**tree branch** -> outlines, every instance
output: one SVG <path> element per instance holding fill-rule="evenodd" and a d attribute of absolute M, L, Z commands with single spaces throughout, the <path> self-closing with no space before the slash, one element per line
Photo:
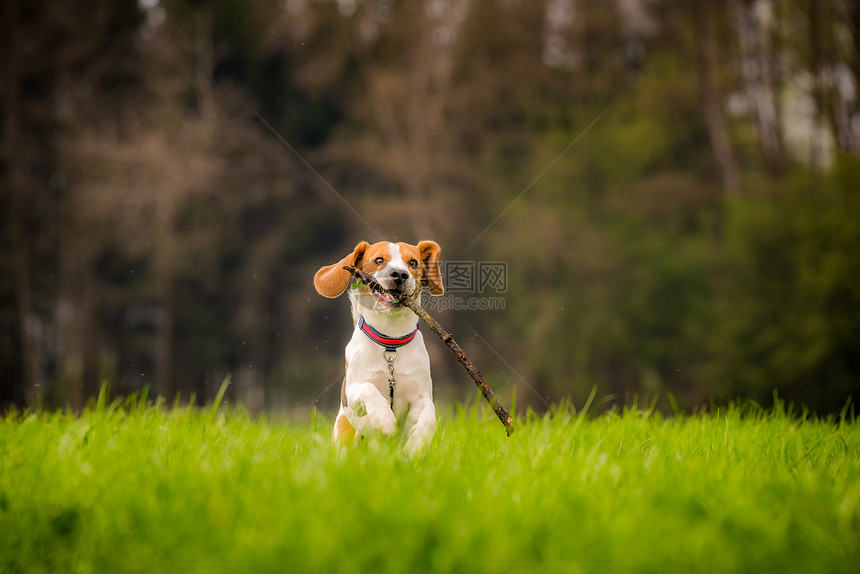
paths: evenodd
<path fill-rule="evenodd" d="M 507 436 L 511 435 L 514 431 L 513 421 L 511 416 L 488 386 L 484 378 L 462 349 L 449 333 L 412 298 L 404 294 L 398 294 L 399 303 L 411 310 L 442 340 L 455 356 L 481 391 L 483 396 L 491 406 L 506 430 Z M 374 277 L 352 266 L 343 267 L 371 289 L 380 292 L 386 292 Z"/>

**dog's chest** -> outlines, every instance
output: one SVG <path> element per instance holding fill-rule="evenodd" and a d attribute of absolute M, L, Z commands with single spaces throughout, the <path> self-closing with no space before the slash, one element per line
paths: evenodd
<path fill-rule="evenodd" d="M 390 373 L 384 347 L 374 342 L 360 331 L 356 330 L 346 348 L 345 353 L 347 363 L 346 384 L 369 382 L 373 384 L 387 397 Z M 397 391 L 409 394 L 426 391 L 430 383 L 430 365 L 422 335 L 419 331 L 410 343 L 397 349 L 394 359 L 394 374 Z"/>

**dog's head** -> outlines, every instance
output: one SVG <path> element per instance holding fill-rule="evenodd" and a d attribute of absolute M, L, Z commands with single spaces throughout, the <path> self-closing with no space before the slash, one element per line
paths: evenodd
<path fill-rule="evenodd" d="M 342 267 L 348 265 L 358 268 L 374 277 L 388 293 L 372 293 L 377 302 L 386 309 L 393 306 L 398 294 L 415 296 L 423 286 L 428 287 L 431 295 L 442 295 L 444 291 L 439 264 L 440 247 L 434 241 L 422 241 L 415 245 L 404 243 L 379 242 L 371 245 L 366 242 L 359 243 L 352 252 L 336 263 L 323 267 L 315 274 L 314 281 L 315 288 L 323 296 L 332 298 L 340 295 L 346 290 L 352 275 Z M 370 290 L 365 287 L 367 291 L 361 294 L 370 294 Z"/>

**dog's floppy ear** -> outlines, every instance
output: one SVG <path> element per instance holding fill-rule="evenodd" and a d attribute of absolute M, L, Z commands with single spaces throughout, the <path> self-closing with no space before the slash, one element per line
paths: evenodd
<path fill-rule="evenodd" d="M 432 241 L 420 241 L 417 246 L 422 263 L 423 280 L 422 283 L 426 283 L 429 287 L 431 295 L 444 295 L 444 288 L 442 278 L 439 266 L 439 258 L 441 251 L 439 245 Z"/>
<path fill-rule="evenodd" d="M 317 291 L 322 295 L 329 298 L 334 298 L 342 294 L 346 289 L 352 276 L 349 272 L 342 268 L 347 265 L 359 267 L 364 254 L 369 245 L 366 241 L 361 241 L 352 252 L 337 263 L 323 267 L 317 271 L 314 277 L 314 285 Z"/>

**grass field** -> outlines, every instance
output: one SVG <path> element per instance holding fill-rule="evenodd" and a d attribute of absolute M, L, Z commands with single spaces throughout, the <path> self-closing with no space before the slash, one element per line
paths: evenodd
<path fill-rule="evenodd" d="M 358 449 L 338 457 L 328 441 L 330 422 L 320 417 L 301 425 L 251 417 L 231 409 L 186 409 L 148 406 L 140 400 L 109 405 L 103 400 L 79 417 L 55 413 L 7 416 L 0 424 L 0 572 L 331 572 L 543 572 L 857 572 L 860 567 L 860 429 L 852 416 L 825 420 L 733 408 L 695 416 L 664 417 L 632 410 L 591 417 L 561 407 L 552 417 L 522 416 L 512 438 L 484 407 L 444 411 L 431 449 L 420 461 L 405 458 L 396 440 L 366 440 Z"/>

